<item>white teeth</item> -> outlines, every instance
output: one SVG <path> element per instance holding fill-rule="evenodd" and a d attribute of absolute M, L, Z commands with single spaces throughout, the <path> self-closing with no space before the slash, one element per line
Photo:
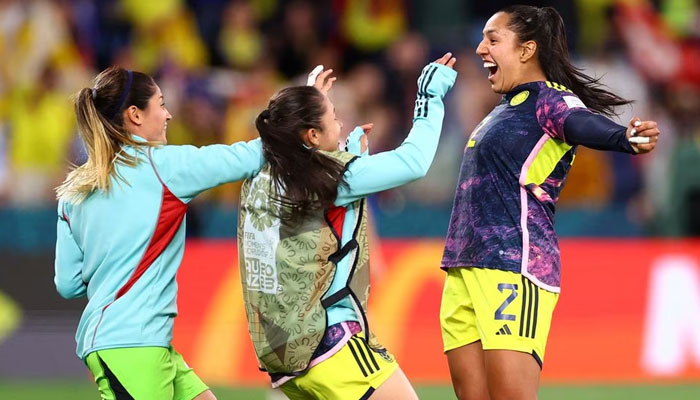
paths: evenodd
<path fill-rule="evenodd" d="M 484 62 L 483 67 L 486 68 L 496 67 L 498 66 L 494 63 L 490 62 Z"/>

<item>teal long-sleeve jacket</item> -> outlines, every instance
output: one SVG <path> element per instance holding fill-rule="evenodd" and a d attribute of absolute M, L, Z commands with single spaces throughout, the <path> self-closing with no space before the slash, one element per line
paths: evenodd
<path fill-rule="evenodd" d="M 66 298 L 88 297 L 88 303 L 83 313 L 76 333 L 77 355 L 82 358 L 97 350 L 115 348 L 152 346 L 169 347 L 171 342 L 174 318 L 177 313 L 176 301 L 177 285 L 175 278 L 183 256 L 185 240 L 185 215 L 189 201 L 203 191 L 221 184 L 255 176 L 264 162 L 260 139 L 228 145 L 193 146 L 125 147 L 121 150 L 136 156 L 141 160 L 135 168 L 119 164 L 114 167 L 123 180 L 113 178 L 110 192 L 95 191 L 78 205 L 59 199 L 55 267 L 55 284 L 59 294 Z"/>
<path fill-rule="evenodd" d="M 414 110 L 413 125 L 408 135 L 399 147 L 393 150 L 371 155 L 367 152 L 360 154 L 360 137 L 363 133 L 361 128 L 357 128 L 349 135 L 347 151 L 361 156 L 350 163 L 344 175 L 344 180 L 348 184 L 339 186 L 335 205 L 347 207 L 341 237 L 341 247 L 351 240 L 357 214 L 353 202 L 374 193 L 404 185 L 419 179 L 426 175 L 436 153 L 442 128 L 442 124 L 445 113 L 443 99 L 455 82 L 458 73 L 451 68 L 437 63 L 432 63 L 425 67 L 418 81 L 418 91 Z M 345 321 L 358 321 L 359 317 L 349 301 L 345 299 L 328 308 L 328 326 Z M 332 284 L 325 297 L 329 297 L 345 286 L 351 269 L 351 257 L 347 255 L 338 262 Z"/>

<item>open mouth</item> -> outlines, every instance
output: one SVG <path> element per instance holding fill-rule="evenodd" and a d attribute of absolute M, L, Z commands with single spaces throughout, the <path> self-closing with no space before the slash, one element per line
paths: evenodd
<path fill-rule="evenodd" d="M 487 61 L 485 61 L 483 65 L 483 67 L 488 69 L 489 71 L 488 79 L 489 78 L 490 79 L 494 76 L 498 69 L 498 67 L 495 63 Z"/>

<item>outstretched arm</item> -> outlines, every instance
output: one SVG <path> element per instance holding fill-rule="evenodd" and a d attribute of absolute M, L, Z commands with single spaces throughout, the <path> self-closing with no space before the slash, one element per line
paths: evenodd
<path fill-rule="evenodd" d="M 564 131 L 566 140 L 569 144 L 586 146 L 593 149 L 624 152 L 629 153 L 646 153 L 653 150 L 658 139 L 659 131 L 655 121 L 640 121 L 637 117 L 631 120 L 628 127 L 621 126 L 603 116 L 586 111 L 579 111 L 570 114 L 564 123 Z"/>
<path fill-rule="evenodd" d="M 203 191 L 225 183 L 237 181 L 251 177 L 258 173 L 264 162 L 260 138 L 247 142 L 240 142 L 229 145 L 218 144 L 199 147 L 189 145 L 181 146 L 165 146 L 151 149 L 150 158 L 160 178 L 170 191 L 183 201 L 188 202 Z"/>
<path fill-rule="evenodd" d="M 418 93 L 414 111 L 413 126 L 404 142 L 394 150 L 358 158 L 350 164 L 344 176 L 347 187 L 341 185 L 338 190 L 338 195 L 335 205 L 345 205 L 370 194 L 400 186 L 425 176 L 437 150 L 444 114 L 444 105 L 442 99 L 454 84 L 457 74 L 453 67 L 455 60 L 449 52 L 441 58 L 425 67 L 418 81 Z M 357 130 L 363 128 L 357 127 L 353 133 L 360 134 Z"/>

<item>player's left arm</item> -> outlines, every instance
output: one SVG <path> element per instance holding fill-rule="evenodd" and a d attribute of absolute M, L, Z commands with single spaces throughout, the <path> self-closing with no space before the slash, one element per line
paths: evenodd
<path fill-rule="evenodd" d="M 630 122 L 628 127 L 621 126 L 603 116 L 585 111 L 579 111 L 571 114 L 566 120 L 564 127 L 566 141 L 571 144 L 580 145 L 599 150 L 616 151 L 635 154 L 648 153 L 654 149 L 660 132 L 655 121 L 642 121 L 635 117 Z"/>
<path fill-rule="evenodd" d="M 421 178 L 427 173 L 436 151 L 441 131 L 443 118 L 445 113 L 443 99 L 455 82 L 457 74 L 452 67 L 455 61 L 450 52 L 440 59 L 426 67 L 418 81 L 418 92 L 412 127 L 403 143 L 393 150 L 357 158 L 348 166 L 344 179 L 347 185 L 338 187 L 338 195 L 334 204 L 340 206 L 345 205 L 371 194 L 403 185 Z M 357 127 L 351 135 L 362 136 L 363 127 Z"/>
<path fill-rule="evenodd" d="M 59 213 L 57 225 L 57 236 L 55 260 L 55 274 L 54 283 L 59 294 L 66 299 L 77 298 L 86 296 L 87 292 L 87 284 L 82 280 L 83 253 L 74 238 L 71 229 L 69 220 L 63 210 L 62 201 L 59 205 Z"/>
<path fill-rule="evenodd" d="M 621 126 L 602 115 L 592 113 L 574 93 L 550 90 L 544 92 L 538 100 L 538 121 L 545 132 L 554 138 L 560 139 L 572 145 L 581 145 L 598 150 L 615 151 L 636 154 L 649 152 L 653 150 L 658 139 L 659 131 L 655 121 L 641 121 L 636 117 L 631 120 L 628 127 Z"/>

